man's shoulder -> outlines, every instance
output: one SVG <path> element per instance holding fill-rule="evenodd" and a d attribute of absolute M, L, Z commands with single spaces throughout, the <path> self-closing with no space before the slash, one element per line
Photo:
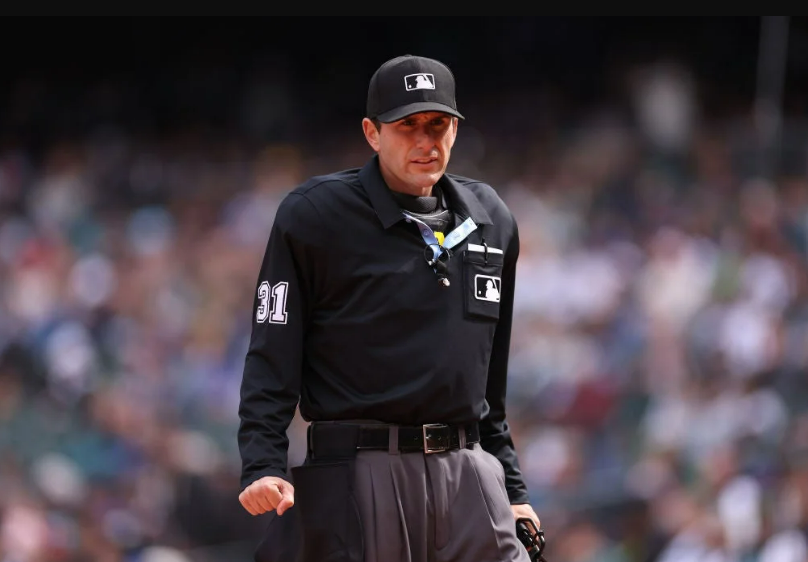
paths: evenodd
<path fill-rule="evenodd" d="M 312 176 L 304 182 L 293 189 L 289 195 L 300 195 L 311 198 L 318 198 L 327 197 L 335 194 L 339 190 L 343 190 L 347 187 L 354 187 L 359 185 L 359 181 L 358 177 L 360 168 L 352 168 L 325 174 Z"/>
<path fill-rule="evenodd" d="M 508 211 L 507 207 L 504 201 L 496 189 L 491 185 L 485 181 L 456 174 L 450 174 L 445 174 L 457 185 L 462 189 L 470 191 L 480 202 L 487 211 L 497 210 Z"/>
<path fill-rule="evenodd" d="M 293 215 L 299 218 L 301 214 L 315 214 L 327 207 L 342 193 L 360 185 L 358 178 L 359 168 L 353 168 L 326 174 L 312 176 L 288 192 L 284 197 L 277 210 L 279 216 Z"/>

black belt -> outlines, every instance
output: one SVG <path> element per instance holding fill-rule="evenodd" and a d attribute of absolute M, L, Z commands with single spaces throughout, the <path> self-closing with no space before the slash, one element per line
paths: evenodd
<path fill-rule="evenodd" d="M 355 423 L 327 422 L 313 422 L 309 425 L 307 437 L 309 453 L 314 457 L 351 457 L 361 450 L 390 450 L 391 426 L 382 424 L 366 425 Z M 479 430 L 477 422 L 463 425 L 429 424 L 418 426 L 398 426 L 398 443 L 397 450 L 401 452 L 422 452 L 429 454 L 457 449 L 461 448 L 461 435 L 466 446 L 471 445 L 480 441 Z"/>

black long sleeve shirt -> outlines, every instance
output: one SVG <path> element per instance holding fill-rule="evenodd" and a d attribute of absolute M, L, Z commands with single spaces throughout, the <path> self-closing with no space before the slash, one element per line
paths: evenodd
<path fill-rule="evenodd" d="M 505 468 L 506 486 L 511 503 L 529 502 L 505 414 L 506 388 L 516 264 L 519 252 L 518 230 L 513 215 L 489 184 L 447 173 L 439 182 L 451 208 L 463 220 L 470 217 L 478 227 L 453 249 L 448 264 L 450 286 L 444 287 L 425 259 L 425 243 L 416 224 L 407 221 L 381 176 L 377 156 L 373 156 L 364 167 L 312 178 L 289 193 L 278 207 L 258 279 L 251 336 L 242 379 L 238 440 L 242 461 L 242 488 L 265 475 L 287 477 L 288 428 L 298 405 L 304 421 L 368 419 L 409 425 L 480 422 L 482 448 L 496 456 Z"/>

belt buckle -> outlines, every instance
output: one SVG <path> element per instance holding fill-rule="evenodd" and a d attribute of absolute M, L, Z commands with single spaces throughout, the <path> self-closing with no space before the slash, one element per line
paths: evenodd
<path fill-rule="evenodd" d="M 422 425 L 424 454 L 429 454 L 448 451 L 448 438 L 446 443 L 440 444 L 439 442 L 439 438 L 429 436 L 429 430 L 434 429 L 448 428 L 446 424 L 435 423 L 433 424 L 426 424 Z"/>

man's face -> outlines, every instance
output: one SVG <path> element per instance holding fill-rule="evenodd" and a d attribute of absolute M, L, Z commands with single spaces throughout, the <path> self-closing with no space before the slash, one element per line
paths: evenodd
<path fill-rule="evenodd" d="M 452 147 L 455 141 L 457 130 L 457 119 L 440 112 L 425 112 L 411 115 L 391 123 L 383 123 L 380 131 L 366 118 L 363 123 L 365 134 L 370 145 L 378 154 L 382 174 L 389 187 L 396 191 L 418 196 L 429 195 L 432 187 L 444 173 L 448 164 Z"/>

